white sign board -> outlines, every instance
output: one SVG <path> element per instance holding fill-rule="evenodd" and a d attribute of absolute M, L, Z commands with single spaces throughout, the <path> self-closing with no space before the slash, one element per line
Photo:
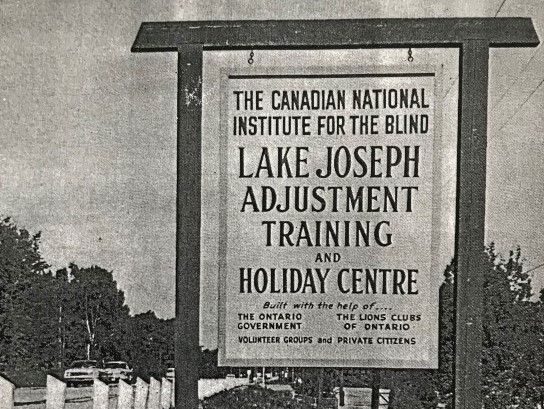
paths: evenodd
<path fill-rule="evenodd" d="M 220 174 L 219 267 L 220 273 L 219 364 L 234 366 L 339 366 L 417 368 L 437 368 L 438 316 L 438 281 L 441 274 L 436 265 L 438 194 L 435 190 L 440 157 L 438 69 L 405 67 L 397 70 L 317 68 L 309 71 L 282 69 L 262 71 L 241 70 L 225 72 L 222 85 L 220 149 L 221 153 Z"/>

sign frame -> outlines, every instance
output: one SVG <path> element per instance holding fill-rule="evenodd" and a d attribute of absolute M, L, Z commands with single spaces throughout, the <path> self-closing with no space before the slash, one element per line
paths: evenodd
<path fill-rule="evenodd" d="M 438 310 L 440 277 L 431 275 L 433 271 L 439 271 L 437 256 L 440 243 L 441 222 L 439 213 L 441 197 L 440 185 L 440 164 L 443 153 L 442 138 L 442 101 L 437 101 L 442 86 L 443 74 L 443 67 L 437 64 L 413 64 L 409 66 L 395 65 L 380 66 L 376 65 L 344 66 L 330 67 L 331 66 L 280 67 L 266 66 L 257 68 L 221 67 L 220 72 L 220 130 L 220 150 L 221 164 L 220 169 L 219 278 L 219 361 L 225 366 L 255 367 L 259 366 L 276 367 L 335 367 L 340 364 L 345 367 L 424 369 L 438 369 Z M 228 81 L 238 81 L 290 79 L 300 80 L 331 79 L 382 79 L 419 78 L 432 77 L 433 107 L 433 138 L 431 190 L 429 194 L 432 204 L 429 217 L 431 224 L 429 232 L 429 258 L 430 276 L 425 278 L 428 285 L 436 290 L 430 297 L 420 295 L 422 303 L 428 302 L 428 306 L 423 311 L 427 317 L 425 321 L 436 336 L 437 343 L 427 348 L 428 360 L 396 360 L 395 365 L 387 366 L 382 358 L 367 358 L 351 359 L 344 361 L 340 358 L 323 357 L 319 358 L 227 358 L 227 315 L 229 310 L 226 306 L 228 295 L 226 260 L 227 256 L 228 195 L 227 157 L 228 145 L 226 132 L 230 129 L 228 111 Z M 428 318 L 428 314 L 435 304 L 436 322 Z M 341 251 L 341 247 L 324 248 L 318 252 Z M 396 354 L 390 354 L 386 360 L 393 361 Z M 349 142 L 340 139 L 333 142 L 345 144 Z M 299 140 L 292 146 L 298 146 L 303 143 Z M 343 335 L 362 335 L 347 332 Z M 276 346 L 263 344 L 267 349 Z M 267 185 L 274 185 L 274 181 L 268 181 Z M 277 333 L 269 333 L 271 337 L 277 336 Z M 345 301 L 356 302 L 353 298 Z M 264 115 L 261 110 L 258 115 Z"/>
<path fill-rule="evenodd" d="M 198 409 L 199 320 L 200 276 L 201 176 L 202 63 L 204 50 L 263 49 L 408 48 L 424 47 L 435 48 L 459 48 L 459 72 L 458 150 L 455 248 L 458 265 L 455 304 L 455 391 L 454 404 L 456 409 L 469 409 L 481 407 L 481 352 L 482 330 L 485 207 L 489 47 L 537 47 L 539 39 L 530 18 L 444 18 L 396 19 L 195 21 L 142 23 L 131 52 L 178 52 L 178 119 L 177 171 L 176 304 L 176 408 Z"/>

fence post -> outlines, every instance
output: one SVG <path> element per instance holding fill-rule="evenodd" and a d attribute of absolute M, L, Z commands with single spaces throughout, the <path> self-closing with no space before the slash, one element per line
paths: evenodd
<path fill-rule="evenodd" d="M 171 407 L 175 407 L 175 389 L 176 391 L 175 384 L 175 378 L 172 382 L 171 397 Z"/>
<path fill-rule="evenodd" d="M 161 388 L 160 403 L 161 409 L 169 409 L 171 406 L 172 385 L 171 384 L 167 379 L 163 377 L 161 380 Z"/>
<path fill-rule="evenodd" d="M 150 378 L 149 391 L 148 404 L 147 409 L 160 409 L 160 397 L 161 389 L 160 382 L 154 378 L 152 377 Z"/>
<path fill-rule="evenodd" d="M 148 394 L 148 388 L 149 390 L 148 384 L 141 379 L 137 378 L 136 384 L 134 404 L 134 409 L 145 409 L 146 407 L 147 398 Z"/>
<path fill-rule="evenodd" d="M 95 379 L 93 385 L 93 409 L 108 409 L 109 401 L 109 386 L 103 382 L 98 379 Z"/>
<path fill-rule="evenodd" d="M 0 409 L 14 409 L 14 397 L 15 385 L 6 379 L 0 376 Z"/>
<path fill-rule="evenodd" d="M 63 409 L 65 405 L 66 391 L 66 384 L 62 381 L 50 375 L 47 375 L 46 388 L 46 402 L 45 409 Z"/>
<path fill-rule="evenodd" d="M 122 380 L 119 380 L 118 392 L 117 409 L 132 409 L 134 398 L 134 391 L 132 385 L 129 384 Z"/>

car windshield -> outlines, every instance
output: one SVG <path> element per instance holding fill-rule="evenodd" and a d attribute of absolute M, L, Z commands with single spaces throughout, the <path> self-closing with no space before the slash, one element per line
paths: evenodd
<path fill-rule="evenodd" d="M 74 361 L 71 366 L 73 368 L 96 368 L 97 366 L 97 361 L 91 360 L 82 360 L 78 361 Z"/>
<path fill-rule="evenodd" d="M 127 369 L 128 367 L 127 363 L 125 362 L 108 362 L 105 364 L 105 368 L 116 369 Z"/>

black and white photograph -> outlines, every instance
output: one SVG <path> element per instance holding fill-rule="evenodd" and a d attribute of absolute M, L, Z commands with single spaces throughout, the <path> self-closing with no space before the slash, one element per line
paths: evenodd
<path fill-rule="evenodd" d="M 0 409 L 544 409 L 544 57 L 541 44 L 544 28 L 543 0 L 408 0 L 311 0 L 266 2 L 259 0 L 36 0 L 0 0 L 0 306 Z"/>

